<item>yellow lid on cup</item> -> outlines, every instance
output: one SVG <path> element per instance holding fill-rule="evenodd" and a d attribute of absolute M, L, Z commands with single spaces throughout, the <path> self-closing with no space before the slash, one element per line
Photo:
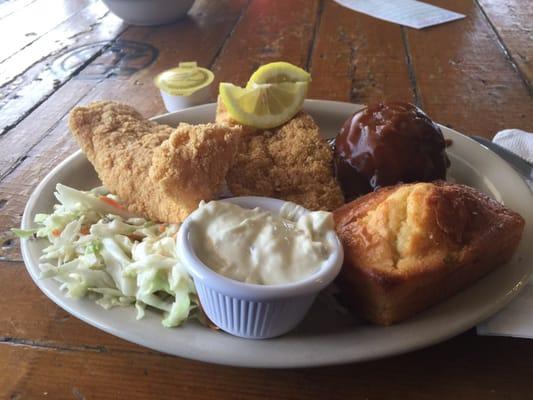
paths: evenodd
<path fill-rule="evenodd" d="M 155 85 L 161 90 L 173 96 L 189 96 L 212 83 L 214 79 L 214 74 L 209 70 L 204 68 L 198 67 L 196 62 L 180 62 L 178 67 L 167 70 L 157 75 L 154 80 Z"/>

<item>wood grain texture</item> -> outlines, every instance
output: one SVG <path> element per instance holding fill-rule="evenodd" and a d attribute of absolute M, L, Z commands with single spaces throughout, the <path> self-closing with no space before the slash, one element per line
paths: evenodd
<path fill-rule="evenodd" d="M 102 352 L 48 349 L 21 343 L 0 343 L 0 397 L 8 399 L 50 398 L 55 400 L 70 399 L 97 399 L 112 398 L 147 399 L 176 398 L 205 400 L 218 399 L 387 399 L 400 397 L 406 399 L 522 399 L 521 395 L 529 392 L 532 365 L 529 361 L 533 355 L 533 349 L 527 341 L 497 338 L 480 338 L 473 335 L 465 335 L 426 350 L 385 360 L 336 367 L 295 370 L 268 370 L 236 368 L 205 364 L 169 356 L 112 351 Z"/>
<path fill-rule="evenodd" d="M 533 349 L 530 341 L 507 338 L 476 337 L 473 331 L 423 351 L 379 361 L 337 367 L 300 370 L 271 370 L 243 369 L 211 365 L 164 355 L 118 339 L 80 321 L 53 304 L 34 284 L 20 261 L 18 242 L 8 230 L 18 225 L 27 198 L 44 176 L 77 147 L 65 124 L 70 108 L 96 99 L 113 99 L 130 102 L 148 117 L 163 112 L 163 105 L 151 79 L 159 72 L 182 61 L 194 60 L 213 69 L 220 80 L 243 84 L 258 65 L 280 58 L 311 69 L 313 80 L 310 97 L 366 103 L 392 98 L 418 102 L 434 118 L 464 132 L 489 137 L 505 126 L 533 130 L 533 103 L 523 78 L 531 82 L 530 6 L 519 1 L 473 0 L 432 0 L 434 4 L 468 14 L 467 19 L 419 31 L 406 29 L 343 9 L 331 0 L 272 1 L 268 0 L 198 0 L 188 18 L 177 23 L 158 27 L 129 27 L 123 31 L 120 22 L 95 1 L 21 0 L 0 3 L 0 33 L 5 26 L 13 27 L 13 43 L 0 46 L 0 55 L 11 53 L 0 67 L 0 84 L 22 80 L 0 94 L 0 104 L 18 88 L 27 87 L 26 98 L 46 92 L 45 100 L 0 138 L 0 293 L 6 301 L 0 302 L 0 398 L 13 400 L 41 398 L 58 399 L 90 399 L 113 398 L 143 399 L 177 397 L 189 399 L 299 399 L 316 398 L 339 399 L 450 399 L 522 399 L 530 397 Z M 61 76 L 59 85 L 54 87 L 54 76 L 40 71 L 76 46 L 104 42 L 74 73 Z M 43 12 L 45 3 L 58 12 L 33 24 L 22 24 L 31 13 Z M 135 70 L 154 48 L 158 58 L 144 68 Z M 40 84 L 29 81 L 42 75 L 44 83 Z M 0 119 L 12 114 L 0 110 Z"/>
<path fill-rule="evenodd" d="M 21 261 L 21 256 L 17 238 L 15 238 L 10 229 L 14 227 L 19 227 L 25 204 L 36 186 L 52 168 L 78 148 L 74 140 L 69 133 L 65 119 L 50 132 L 49 138 L 40 142 L 40 144 L 26 151 L 13 170 L 0 182 L 0 201 L 2 205 L 0 216 L 0 261 Z"/>
<path fill-rule="evenodd" d="M 36 64 L 48 62 L 48 67 L 58 55 L 66 52 L 70 49 L 90 43 L 107 40 L 116 37 L 118 33 L 114 33 L 122 25 L 126 26 L 119 18 L 110 13 L 103 3 L 97 2 L 91 4 L 69 19 L 34 41 L 0 64 L 0 87 L 5 85 Z M 104 32 L 108 32 L 108 36 L 101 36 Z M 17 90 L 12 85 L 11 91 Z"/>
<path fill-rule="evenodd" d="M 18 10 L 3 18 L 0 27 L 0 35 L 3 39 L 0 49 L 0 63 L 24 47 L 33 42 L 41 36 L 52 29 L 63 21 L 67 20 L 96 0 L 71 0 L 67 1 L 59 0 L 38 0 Z"/>
<path fill-rule="evenodd" d="M 310 67 L 313 80 L 309 92 L 311 98 L 347 101 L 363 104 L 386 100 L 414 101 L 414 90 L 411 86 L 405 61 L 405 54 L 400 27 L 362 14 L 352 12 L 331 1 L 326 1 L 321 16 L 321 20 L 314 44 Z"/>
<path fill-rule="evenodd" d="M 319 10 L 319 0 L 297 0 L 285 1 L 255 0 L 251 2 L 213 66 L 213 71 L 216 77 L 214 86 L 215 94 L 218 90 L 218 82 L 223 81 L 229 82 L 239 85 L 244 85 L 254 70 L 263 64 L 274 61 L 287 61 L 299 66 L 306 67 L 307 59 L 314 35 L 314 30 Z"/>
<path fill-rule="evenodd" d="M 67 87 L 63 87 L 56 91 L 48 100 L 33 111 L 29 118 L 25 119 L 5 135 L 0 137 L 0 179 L 6 176 L 24 160 L 28 151 L 54 129 L 71 108 L 74 107 L 81 98 L 94 87 L 94 82 L 88 81 L 76 80 Z"/>
<path fill-rule="evenodd" d="M 148 44 L 158 49 L 159 54 L 154 63 L 130 76 L 120 78 L 120 72 L 117 72 L 117 79 L 102 79 L 83 100 L 83 103 L 100 99 L 108 99 L 120 101 L 124 101 L 137 108 L 147 117 L 156 115 L 166 112 L 158 90 L 153 83 L 154 77 L 159 73 L 176 65 L 180 62 L 194 60 L 201 66 L 210 67 L 224 44 L 242 13 L 246 4 L 246 0 L 226 0 L 213 2 L 208 0 L 195 1 L 195 7 L 188 13 L 190 17 L 177 23 L 152 28 L 132 27 L 123 34 L 120 39 Z M 91 64 L 79 74 L 79 78 L 83 79 L 87 70 L 91 68 Z M 94 64 L 101 62 L 105 64 L 105 60 L 96 60 Z M 215 94 L 210 99 L 215 100 Z"/>
<path fill-rule="evenodd" d="M 129 69 L 128 64 L 115 61 L 116 54 L 103 54 L 88 65 L 73 79 L 68 82 L 51 96 L 27 118 L 0 140 L 0 169 L 3 179 L 0 184 L 0 199 L 3 203 L 4 211 L 0 216 L 0 240 L 10 243 L 0 248 L 0 259 L 20 260 L 16 242 L 9 229 L 20 224 L 20 218 L 25 202 L 38 182 L 56 165 L 78 148 L 67 129 L 68 112 L 77 104 L 86 104 L 93 100 L 108 99 L 124 101 L 136 107 L 147 117 L 163 113 L 164 109 L 158 90 L 152 83 L 153 77 L 160 72 L 175 65 L 180 61 L 196 60 L 201 65 L 210 65 L 240 15 L 245 2 L 240 0 L 231 0 L 212 2 L 205 0 L 197 2 L 188 19 L 177 23 L 154 28 L 130 27 L 119 39 L 146 44 L 158 49 L 160 55 L 153 64 L 131 75 L 122 74 Z M 176 43 L 176 36 L 183 39 Z M 104 68 L 104 74 L 97 75 Z"/>
<path fill-rule="evenodd" d="M 152 80 L 157 73 L 176 65 L 179 61 L 196 60 L 201 65 L 209 66 L 239 16 L 244 0 L 214 2 L 198 1 L 188 18 L 177 23 L 154 28 L 132 27 L 120 35 L 119 42 L 126 45 L 110 47 L 80 71 L 74 71 L 64 74 L 63 79 L 68 80 L 76 72 L 76 76 L 57 91 L 35 110 L 28 120 L 24 120 L 7 134 L 0 138 L 0 179 L 11 170 L 24 155 L 26 151 L 50 133 L 72 108 L 79 102 L 87 103 L 94 100 L 105 99 L 125 101 L 136 107 L 146 115 L 151 116 L 165 112 L 158 89 L 153 85 Z M 53 74 L 47 74 L 40 82 L 32 82 L 28 90 L 30 98 L 20 97 L 8 103 L 7 108 L 17 108 L 24 100 L 24 107 L 0 114 L 0 121 L 4 118 L 12 119 L 28 108 L 33 106 L 32 99 L 36 93 L 43 97 L 42 90 L 35 91 L 37 85 L 43 89 L 52 88 L 56 79 Z M 137 43 L 143 52 L 147 53 L 148 49 L 143 50 L 142 46 L 150 46 L 159 52 L 159 57 L 146 68 L 132 74 L 129 71 L 136 66 L 136 60 L 125 52 L 121 53 L 120 48 L 128 47 L 128 43 Z M 92 42 L 100 43 L 104 38 L 98 36 L 90 38 Z M 94 54 L 103 46 L 94 47 Z M 104 36 L 109 31 L 104 28 Z M 50 110 L 61 111 L 56 114 Z"/>
<path fill-rule="evenodd" d="M 92 4 L 15 54 L 0 64 L 0 137 L 21 120 L 74 75 L 88 62 L 100 52 L 125 29 L 126 25 L 119 19 L 108 11 L 102 2 Z"/>
<path fill-rule="evenodd" d="M 0 343 L 24 344 L 41 348 L 98 352 L 104 352 L 116 350 L 147 353 L 156 353 L 148 349 L 115 337 L 97 329 L 83 322 L 60 308 L 47 298 L 33 282 L 22 262 L 0 262 L 0 292 L 5 299 L 10 298 L 9 302 L 5 301 L 0 303 Z M 135 319 L 135 311 L 132 307 L 124 311 L 131 313 L 131 318 Z M 15 303 L 17 312 L 11 312 Z"/>
<path fill-rule="evenodd" d="M 486 15 L 499 36 L 501 44 L 508 51 L 508 55 L 517 66 L 523 76 L 526 85 L 529 87 L 530 93 L 532 93 L 533 71 L 533 1 L 509 0 L 476 0 Z"/>
<path fill-rule="evenodd" d="M 478 135 L 490 138 L 501 129 L 516 128 L 533 131 L 533 102 L 519 75 L 508 60 L 497 42 L 497 37 L 480 10 L 473 1 L 453 0 L 436 0 L 431 3 L 468 15 L 465 19 L 419 31 L 407 30 L 406 37 L 417 85 L 420 91 L 422 108 L 435 120 L 452 127 L 466 134 Z"/>

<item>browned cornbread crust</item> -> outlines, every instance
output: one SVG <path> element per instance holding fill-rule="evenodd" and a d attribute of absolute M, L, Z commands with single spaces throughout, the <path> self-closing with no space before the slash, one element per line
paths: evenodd
<path fill-rule="evenodd" d="M 378 324 L 387 325 L 403 320 L 450 296 L 510 259 L 519 243 L 525 223 L 521 216 L 471 187 L 443 182 L 404 184 L 385 188 L 357 199 L 336 210 L 334 216 L 337 232 L 344 244 L 345 260 L 338 281 L 346 300 L 355 307 L 362 317 Z"/>

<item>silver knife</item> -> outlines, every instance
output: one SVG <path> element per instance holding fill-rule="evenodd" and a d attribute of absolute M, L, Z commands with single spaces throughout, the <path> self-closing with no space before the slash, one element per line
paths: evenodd
<path fill-rule="evenodd" d="M 521 175 L 528 181 L 531 182 L 533 181 L 533 165 L 518 156 L 505 148 L 489 140 L 482 137 L 476 136 L 469 136 L 473 139 L 491 150 L 502 158 L 507 162 Z"/>

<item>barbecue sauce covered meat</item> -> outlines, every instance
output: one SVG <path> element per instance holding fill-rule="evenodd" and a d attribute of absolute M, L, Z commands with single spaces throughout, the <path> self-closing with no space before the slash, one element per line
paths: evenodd
<path fill-rule="evenodd" d="M 351 199 L 382 187 L 402 183 L 445 179 L 446 171 L 450 164 L 445 152 L 446 143 L 440 128 L 421 110 L 412 104 L 396 102 L 389 102 L 370 106 L 356 113 L 346 121 L 335 141 L 335 165 L 337 176 L 347 199 Z"/>

